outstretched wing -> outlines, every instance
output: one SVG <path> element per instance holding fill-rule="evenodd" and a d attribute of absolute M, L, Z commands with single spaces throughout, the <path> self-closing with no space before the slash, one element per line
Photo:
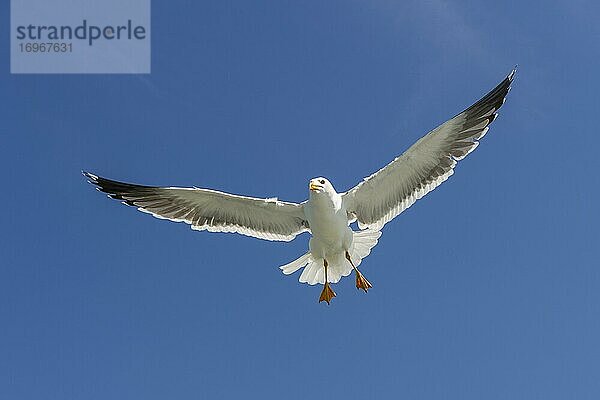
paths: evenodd
<path fill-rule="evenodd" d="M 489 124 L 496 118 L 498 109 L 502 106 L 508 93 L 516 71 L 516 68 L 495 88 L 473 105 L 430 132 L 419 140 L 404 153 L 389 164 L 364 180 L 355 187 L 343 195 L 344 204 L 352 219 L 356 218 L 361 229 L 369 228 L 379 230 L 387 223 L 443 182 L 453 174 L 455 165 L 477 147 L 481 138 L 487 133 Z"/>
<path fill-rule="evenodd" d="M 234 195 L 208 189 L 168 187 L 151 187 L 119 182 L 103 178 L 87 172 L 82 172 L 92 184 L 96 185 L 97 189 L 108 194 L 111 198 L 122 200 L 124 204 L 136 207 L 141 211 L 149 213 L 158 218 L 190 224 L 192 229 L 214 232 L 233 232 L 262 239 L 277 241 L 291 241 L 297 234 L 310 230 L 305 218 L 302 204 L 278 201 L 277 199 L 263 199 Z"/>

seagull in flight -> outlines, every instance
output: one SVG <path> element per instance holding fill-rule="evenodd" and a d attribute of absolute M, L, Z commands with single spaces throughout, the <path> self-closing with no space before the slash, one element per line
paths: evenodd
<path fill-rule="evenodd" d="M 514 68 L 507 77 L 485 96 L 465 110 L 426 134 L 400 156 L 346 192 L 338 193 L 328 179 L 321 177 L 311 179 L 308 184 L 309 199 L 301 203 L 286 202 L 273 198 L 255 198 L 195 187 L 155 187 L 120 182 L 104 178 L 92 173 L 83 171 L 84 175 L 97 189 L 126 204 L 160 219 L 188 223 L 193 230 L 215 232 L 230 232 L 272 241 L 290 241 L 303 232 L 311 233 L 308 252 L 280 268 L 284 274 L 289 275 L 303 268 L 298 281 L 312 285 L 319 284 L 324 285 L 318 301 L 329 303 L 336 295 L 330 286 L 354 271 L 357 288 L 366 292 L 373 286 L 357 268 L 377 243 L 383 226 L 453 175 L 455 165 L 476 148 L 494 120 L 508 93 L 516 71 Z M 355 221 L 359 230 L 350 227 Z"/>

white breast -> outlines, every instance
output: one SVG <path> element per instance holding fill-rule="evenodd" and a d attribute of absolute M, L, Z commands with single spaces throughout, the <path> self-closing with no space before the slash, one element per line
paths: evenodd
<path fill-rule="evenodd" d="M 338 254 L 349 248 L 352 242 L 352 232 L 348 226 L 347 214 L 342 205 L 341 196 L 337 195 L 331 196 L 325 193 L 311 193 L 309 200 L 305 206 L 305 212 L 313 237 L 310 242 L 310 249 L 314 256 L 321 258 L 325 258 L 329 255 L 334 254 Z"/>

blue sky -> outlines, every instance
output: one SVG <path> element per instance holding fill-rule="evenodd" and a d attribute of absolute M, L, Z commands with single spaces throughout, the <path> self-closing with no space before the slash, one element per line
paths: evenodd
<path fill-rule="evenodd" d="M 153 2 L 151 75 L 9 75 L 8 24 L 3 24 L 1 88 L 0 173 L 3 185 L 0 248 L 0 399 L 176 399 L 252 397 L 298 399 L 317 396 L 336 398 L 487 399 L 597 399 L 600 392 L 600 287 L 597 203 L 599 51 L 598 4 L 592 1 L 468 2 L 434 1 Z M 307 251 L 307 234 L 290 243 L 272 243 L 235 235 L 192 232 L 187 226 L 154 219 L 100 195 L 79 175 L 82 168 L 119 180 L 156 185 L 193 185 L 250 195 L 303 202 L 310 177 L 324 175 L 342 192 L 398 155 L 427 131 L 468 106 L 499 82 L 516 63 L 520 68 L 506 105 L 477 150 L 459 164 L 453 177 L 386 226 L 379 244 L 361 266 L 374 287 L 367 295 L 356 290 L 351 277 L 334 286 L 338 296 L 329 307 L 316 302 L 321 288 L 302 285 L 276 269 Z M 0 11 L 7 22 L 9 2 L 2 2 Z"/>

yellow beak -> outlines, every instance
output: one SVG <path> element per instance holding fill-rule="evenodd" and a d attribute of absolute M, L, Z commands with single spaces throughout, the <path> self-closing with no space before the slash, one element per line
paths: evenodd
<path fill-rule="evenodd" d="M 309 185 L 309 189 L 312 190 L 319 190 L 321 187 L 318 185 L 312 182 L 310 182 Z"/>

